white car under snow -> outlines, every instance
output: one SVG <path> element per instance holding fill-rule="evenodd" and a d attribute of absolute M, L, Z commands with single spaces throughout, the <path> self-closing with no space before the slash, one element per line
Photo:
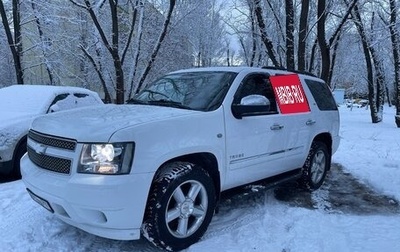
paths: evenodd
<path fill-rule="evenodd" d="M 0 89 L 0 115 L 1 119 L 0 124 L 0 174 L 11 174 L 17 177 L 20 176 L 19 160 L 26 151 L 26 140 L 28 131 L 31 123 L 36 117 L 49 113 L 81 107 L 92 105 L 104 104 L 97 93 L 83 88 L 66 86 L 30 85 L 13 85 L 6 87 Z"/>

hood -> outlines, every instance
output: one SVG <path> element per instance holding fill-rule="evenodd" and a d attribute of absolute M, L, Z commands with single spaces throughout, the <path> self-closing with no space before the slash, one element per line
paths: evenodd
<path fill-rule="evenodd" d="M 37 116 L 39 115 L 31 113 L 11 112 L 1 112 L 0 115 L 1 120 L 0 121 L 0 130 L 2 130 L 6 128 L 13 127 L 14 125 L 18 125 L 22 124 L 26 125 L 26 128 L 29 128 L 31 121 Z"/>
<path fill-rule="evenodd" d="M 157 106 L 141 105 L 102 105 L 82 108 L 51 114 L 35 119 L 31 126 L 33 130 L 46 134 L 67 138 L 75 139 L 79 142 L 107 142 L 113 133 L 124 128 L 136 126 L 147 123 L 157 121 L 170 119 L 175 117 L 184 116 L 201 112 L 196 111 Z"/>

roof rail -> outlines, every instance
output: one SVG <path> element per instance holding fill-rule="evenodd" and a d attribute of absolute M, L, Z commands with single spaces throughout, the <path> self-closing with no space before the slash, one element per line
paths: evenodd
<path fill-rule="evenodd" d="M 309 75 L 307 76 L 317 77 L 317 76 L 311 73 L 306 71 L 290 70 L 286 68 L 282 67 L 268 66 L 263 66 L 262 69 L 280 70 L 282 70 L 296 73 L 300 74 Z"/>

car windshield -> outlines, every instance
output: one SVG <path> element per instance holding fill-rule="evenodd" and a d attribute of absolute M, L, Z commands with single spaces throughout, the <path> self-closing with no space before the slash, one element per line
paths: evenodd
<path fill-rule="evenodd" d="M 186 72 L 167 75 L 161 78 L 149 85 L 130 100 L 128 100 L 128 103 L 136 103 L 163 106 L 166 106 L 203 111 L 209 111 L 214 110 L 219 107 L 237 73 L 231 72 L 200 71 L 198 72 Z"/>

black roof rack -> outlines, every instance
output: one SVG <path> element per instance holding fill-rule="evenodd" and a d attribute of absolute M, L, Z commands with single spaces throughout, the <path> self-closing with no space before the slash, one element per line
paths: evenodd
<path fill-rule="evenodd" d="M 282 70 L 296 73 L 300 74 L 309 75 L 307 76 L 317 77 L 317 76 L 311 73 L 306 71 L 290 70 L 286 68 L 282 67 L 268 66 L 263 66 L 262 69 L 280 70 Z"/>

